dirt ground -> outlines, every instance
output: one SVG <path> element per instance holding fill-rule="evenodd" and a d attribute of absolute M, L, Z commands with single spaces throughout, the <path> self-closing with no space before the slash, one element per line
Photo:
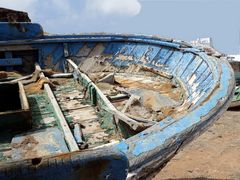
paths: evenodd
<path fill-rule="evenodd" d="M 236 179 L 240 180 L 240 110 L 238 111 L 228 111 L 210 128 L 202 135 L 196 139 L 196 140 L 189 144 L 172 159 L 152 180 L 171 179 Z"/>

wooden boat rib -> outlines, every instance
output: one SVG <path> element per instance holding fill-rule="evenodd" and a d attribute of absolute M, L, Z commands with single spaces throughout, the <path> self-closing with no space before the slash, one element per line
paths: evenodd
<path fill-rule="evenodd" d="M 98 166 L 96 162 L 108 164 L 102 168 L 95 174 L 95 178 L 124 179 L 128 173 L 128 178 L 140 178 L 160 167 L 176 154 L 179 149 L 206 130 L 229 106 L 235 87 L 233 72 L 228 62 L 207 54 L 201 49 L 193 47 L 187 43 L 171 39 L 164 39 L 156 36 L 104 34 L 62 35 L 44 35 L 40 25 L 31 23 L 0 23 L 0 61 L 1 69 L 5 72 L 13 71 L 28 75 L 20 78 L 26 92 L 26 97 L 30 106 L 32 122 L 30 129 L 15 132 L 7 143 L 8 150 L 0 150 L 4 153 L 0 169 L 0 178 L 30 177 L 50 179 L 54 177 L 65 178 L 85 178 L 90 176 L 91 169 Z M 19 142 L 23 143 L 22 139 L 30 138 L 28 136 L 35 137 L 29 144 L 34 147 L 35 154 L 25 149 L 28 144 L 20 147 Z M 10 80 L 8 76 L 0 86 L 12 84 L 20 79 Z M 46 145 L 54 145 L 56 149 L 52 152 Z M 44 91 L 37 88 L 39 84 L 44 86 Z M 45 137 L 50 137 L 48 143 L 44 142 Z M 23 173 L 20 169 L 29 167 Z M 47 161 L 52 165 L 46 168 Z M 54 79 L 52 71 L 57 72 Z M 68 167 L 63 174 L 62 170 L 66 167 Z M 57 76 L 58 72 L 64 76 Z M 8 159 L 6 153 L 10 153 Z M 59 157 L 62 163 L 58 163 Z M 51 69 L 50 74 L 47 69 Z"/>

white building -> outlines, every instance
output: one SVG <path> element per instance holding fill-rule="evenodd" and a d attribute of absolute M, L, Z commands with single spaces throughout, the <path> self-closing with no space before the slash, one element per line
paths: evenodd
<path fill-rule="evenodd" d="M 227 58 L 229 61 L 238 62 L 240 62 L 240 54 L 236 55 L 228 55 Z"/>
<path fill-rule="evenodd" d="M 213 45 L 212 38 L 208 37 L 204 38 L 199 38 L 196 40 L 191 41 L 192 44 L 198 46 L 196 45 L 200 45 L 199 44 L 208 46 L 213 47 Z"/>
<path fill-rule="evenodd" d="M 215 48 L 214 50 L 212 38 L 208 37 L 205 38 L 199 38 L 196 40 L 191 41 L 192 44 L 196 46 L 200 46 L 204 48 L 207 51 L 205 52 L 210 52 L 214 53 L 215 51 L 215 54 L 221 54 L 221 56 L 228 60 L 232 67 L 235 73 L 236 72 L 240 72 L 240 54 L 234 55 L 225 55 L 221 53 L 219 53 Z"/>

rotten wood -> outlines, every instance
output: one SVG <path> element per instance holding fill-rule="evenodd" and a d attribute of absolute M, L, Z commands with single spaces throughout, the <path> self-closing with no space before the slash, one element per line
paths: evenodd
<path fill-rule="evenodd" d="M 0 8 L 0 22 L 31 22 L 30 18 L 28 17 L 28 13 L 20 11 L 13 10 L 4 8 Z"/>
<path fill-rule="evenodd" d="M 22 83 L 25 85 L 35 82 L 39 79 L 39 76 L 41 72 L 41 70 L 37 69 L 36 68 L 32 75 L 31 79 L 27 80 L 22 80 Z"/>
<path fill-rule="evenodd" d="M 21 104 L 23 110 L 29 110 L 29 105 L 26 95 L 23 85 L 21 82 L 18 82 L 19 90 L 20 95 L 18 96 L 20 96 Z"/>
<path fill-rule="evenodd" d="M 122 100 L 130 97 L 129 96 L 128 94 L 118 94 L 114 96 L 109 96 L 107 97 L 111 100 L 109 101 L 117 101 Z"/>
<path fill-rule="evenodd" d="M 155 91 L 161 92 L 163 93 L 171 91 L 174 85 L 170 82 L 163 82 L 158 79 L 149 77 L 147 76 L 135 75 L 129 76 L 129 74 L 123 73 L 116 73 L 114 77 L 115 81 L 115 82 L 119 83 L 122 87 L 129 88 L 142 88 Z"/>
<path fill-rule="evenodd" d="M 98 82 L 102 82 L 112 84 L 114 83 L 114 73 L 111 73 L 102 78 L 98 80 Z"/>
<path fill-rule="evenodd" d="M 127 102 L 123 108 L 121 112 L 124 113 L 127 111 L 127 110 L 131 105 L 134 101 L 139 100 L 140 100 L 141 97 L 136 95 L 132 94 Z"/>
<path fill-rule="evenodd" d="M 143 69 L 156 74 L 166 78 L 168 79 L 172 79 L 173 77 L 173 76 L 165 72 L 161 71 L 158 70 L 144 65 L 142 65 L 142 67 Z"/>
<path fill-rule="evenodd" d="M 0 84 L 12 83 L 16 83 L 21 81 L 23 85 L 25 85 L 35 82 L 39 79 L 39 76 L 41 72 L 41 70 L 40 66 L 35 66 L 36 69 L 35 70 L 32 74 L 21 77 L 13 80 L 4 82 L 0 82 Z"/>
<path fill-rule="evenodd" d="M 0 84 L 15 83 L 31 78 L 32 78 L 33 74 L 29 74 L 31 75 L 24 76 L 13 80 L 8 81 L 0 82 Z"/>
<path fill-rule="evenodd" d="M 11 81 L 9 82 L 14 82 L 12 83 L 17 82 L 28 79 L 33 77 L 33 74 L 29 74 L 31 75 L 24 76 Z"/>
<path fill-rule="evenodd" d="M 137 117 L 128 113 L 125 113 L 127 116 L 139 122 L 145 123 L 149 123 L 153 125 L 157 123 L 156 122 L 149 120 L 139 117 Z"/>

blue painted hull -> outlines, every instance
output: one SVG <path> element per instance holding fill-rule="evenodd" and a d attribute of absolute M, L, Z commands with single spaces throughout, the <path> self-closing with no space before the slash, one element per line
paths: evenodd
<path fill-rule="evenodd" d="M 64 71 L 65 63 L 66 58 L 72 58 L 76 64 L 80 63 L 82 58 L 88 57 L 92 55 L 105 57 L 109 63 L 120 68 L 135 64 L 143 65 L 154 70 L 159 71 L 167 77 L 172 77 L 179 81 L 185 92 L 186 96 L 183 106 L 187 108 L 173 115 L 166 118 L 149 128 L 117 144 L 108 147 L 109 151 L 117 153 L 111 153 L 106 157 L 96 156 L 86 150 L 86 160 L 102 158 L 110 160 L 110 165 L 100 172 L 112 170 L 112 174 L 119 172 L 114 168 L 117 163 L 114 159 L 117 155 L 119 159 L 123 159 L 119 163 L 119 170 L 122 169 L 120 179 L 124 178 L 124 173 L 127 168 L 127 160 L 129 163 L 129 177 L 134 178 L 142 177 L 160 167 L 176 154 L 179 149 L 196 137 L 205 131 L 207 127 L 214 123 L 228 107 L 231 101 L 234 91 L 235 85 L 233 72 L 228 62 L 206 54 L 203 50 L 193 47 L 187 43 L 170 39 L 164 39 L 152 36 L 132 35 L 95 34 L 77 35 L 45 35 L 41 34 L 41 28 L 37 26 L 33 26 L 35 35 L 32 34 L 17 32 L 21 34 L 19 39 L 6 38 L 4 35 L 0 36 L 0 48 L 4 48 L 5 51 L 17 50 L 37 50 L 39 55 L 38 62 L 42 68 L 50 68 L 57 70 Z M 53 172 L 58 174 L 66 166 L 76 166 L 71 159 L 69 164 L 67 163 L 56 170 L 56 166 L 51 166 L 40 176 L 37 174 L 43 171 L 41 165 L 33 172 L 31 169 L 24 174 L 18 173 L 12 163 L 0 165 L 0 177 L 6 178 L 19 177 L 19 175 L 29 178 L 36 177 L 41 179 L 49 176 Z M 0 30 L 8 34 L 15 33 L 16 29 L 12 31 L 5 23 Z M 70 167 L 68 172 L 71 176 L 75 173 Z M 87 49 L 84 54 L 81 49 Z M 103 154 L 107 150 L 102 150 Z M 82 152 L 78 152 L 80 157 Z M 113 175 L 110 179 L 114 179 Z M 26 162 L 19 162 L 25 164 Z"/>

